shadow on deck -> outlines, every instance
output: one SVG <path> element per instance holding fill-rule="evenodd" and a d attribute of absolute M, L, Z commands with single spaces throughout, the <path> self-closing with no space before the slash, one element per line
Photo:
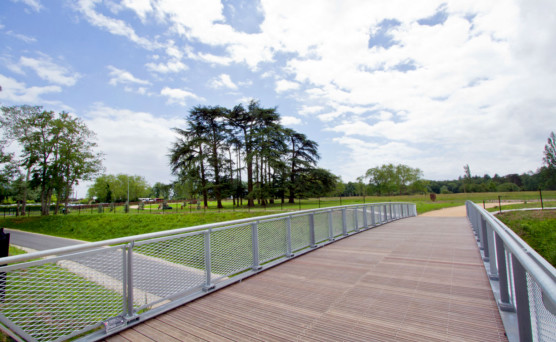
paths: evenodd
<path fill-rule="evenodd" d="M 154 318 L 111 337 L 106 341 L 175 341 L 196 340 L 221 341 L 225 340 L 298 341 L 506 341 L 504 329 L 469 221 L 464 217 L 413 217 L 394 222 L 369 230 L 306 254 Z"/>

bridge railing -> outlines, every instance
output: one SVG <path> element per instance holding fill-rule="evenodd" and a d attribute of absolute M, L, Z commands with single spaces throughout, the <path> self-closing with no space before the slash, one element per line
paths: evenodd
<path fill-rule="evenodd" d="M 0 259 L 0 313 L 0 327 L 14 337 L 28 341 L 59 341 L 75 338 L 86 341 L 97 340 L 119 331 L 287 260 L 366 229 L 405 217 L 417 216 L 415 204 L 391 202 L 344 206 L 265 216 L 121 238 L 8 257 Z"/>
<path fill-rule="evenodd" d="M 556 269 L 543 258 L 510 229 L 493 215 L 469 200 L 466 204 L 468 218 L 471 223 L 479 245 L 495 295 L 498 299 L 498 305 L 501 311 L 516 313 L 519 341 L 556 341 Z"/>

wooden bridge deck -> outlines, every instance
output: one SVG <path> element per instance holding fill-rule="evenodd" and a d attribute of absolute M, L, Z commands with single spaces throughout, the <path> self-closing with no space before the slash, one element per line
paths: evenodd
<path fill-rule="evenodd" d="M 342 240 L 304 255 L 190 303 L 108 338 L 108 341 L 183 341 L 187 340 L 232 341 L 506 341 L 504 330 L 471 228 L 466 218 L 456 217 L 416 217 L 393 222 Z"/>

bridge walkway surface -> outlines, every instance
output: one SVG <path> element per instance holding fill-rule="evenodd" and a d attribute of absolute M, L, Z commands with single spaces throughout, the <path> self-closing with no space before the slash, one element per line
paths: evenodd
<path fill-rule="evenodd" d="M 470 223 L 465 217 L 426 217 L 420 216 L 395 221 L 344 239 L 289 261 L 163 314 L 106 339 L 108 341 L 185 341 L 189 340 L 228 341 L 488 341 L 507 341 L 499 313 Z"/>

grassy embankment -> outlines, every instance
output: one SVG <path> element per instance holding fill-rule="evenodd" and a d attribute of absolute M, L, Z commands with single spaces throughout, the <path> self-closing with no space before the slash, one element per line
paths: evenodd
<path fill-rule="evenodd" d="M 282 205 L 278 203 L 266 206 L 257 205 L 254 209 L 240 208 L 233 208 L 232 201 L 223 201 L 224 209 L 216 209 L 216 202 L 210 202 L 208 209 L 197 210 L 194 205 L 190 210 L 189 206 L 182 207 L 174 204 L 170 204 L 175 208 L 164 213 L 147 207 L 143 210 L 132 209 L 130 214 L 124 214 L 121 207 L 115 213 L 107 211 L 103 213 L 92 211 L 73 212 L 68 215 L 53 215 L 45 217 L 34 216 L 28 217 L 13 217 L 0 218 L 0 227 L 14 228 L 34 232 L 89 241 L 94 241 L 171 229 L 194 226 L 209 223 L 220 222 L 270 214 L 343 205 L 383 202 L 410 202 L 415 203 L 419 214 L 429 211 L 450 207 L 463 205 L 467 199 L 477 203 L 497 201 L 500 194 L 503 201 L 533 201 L 538 200 L 538 192 L 513 192 L 511 193 L 485 193 L 437 195 L 436 201 L 432 202 L 428 196 L 421 195 L 405 196 L 377 196 L 338 198 L 304 199 L 299 203 Z M 556 199 L 556 191 L 542 193 L 545 199 Z"/>
<path fill-rule="evenodd" d="M 556 210 L 545 210 L 543 211 L 522 211 L 508 212 L 500 214 L 497 217 L 520 236 L 528 244 L 556 268 Z"/>

